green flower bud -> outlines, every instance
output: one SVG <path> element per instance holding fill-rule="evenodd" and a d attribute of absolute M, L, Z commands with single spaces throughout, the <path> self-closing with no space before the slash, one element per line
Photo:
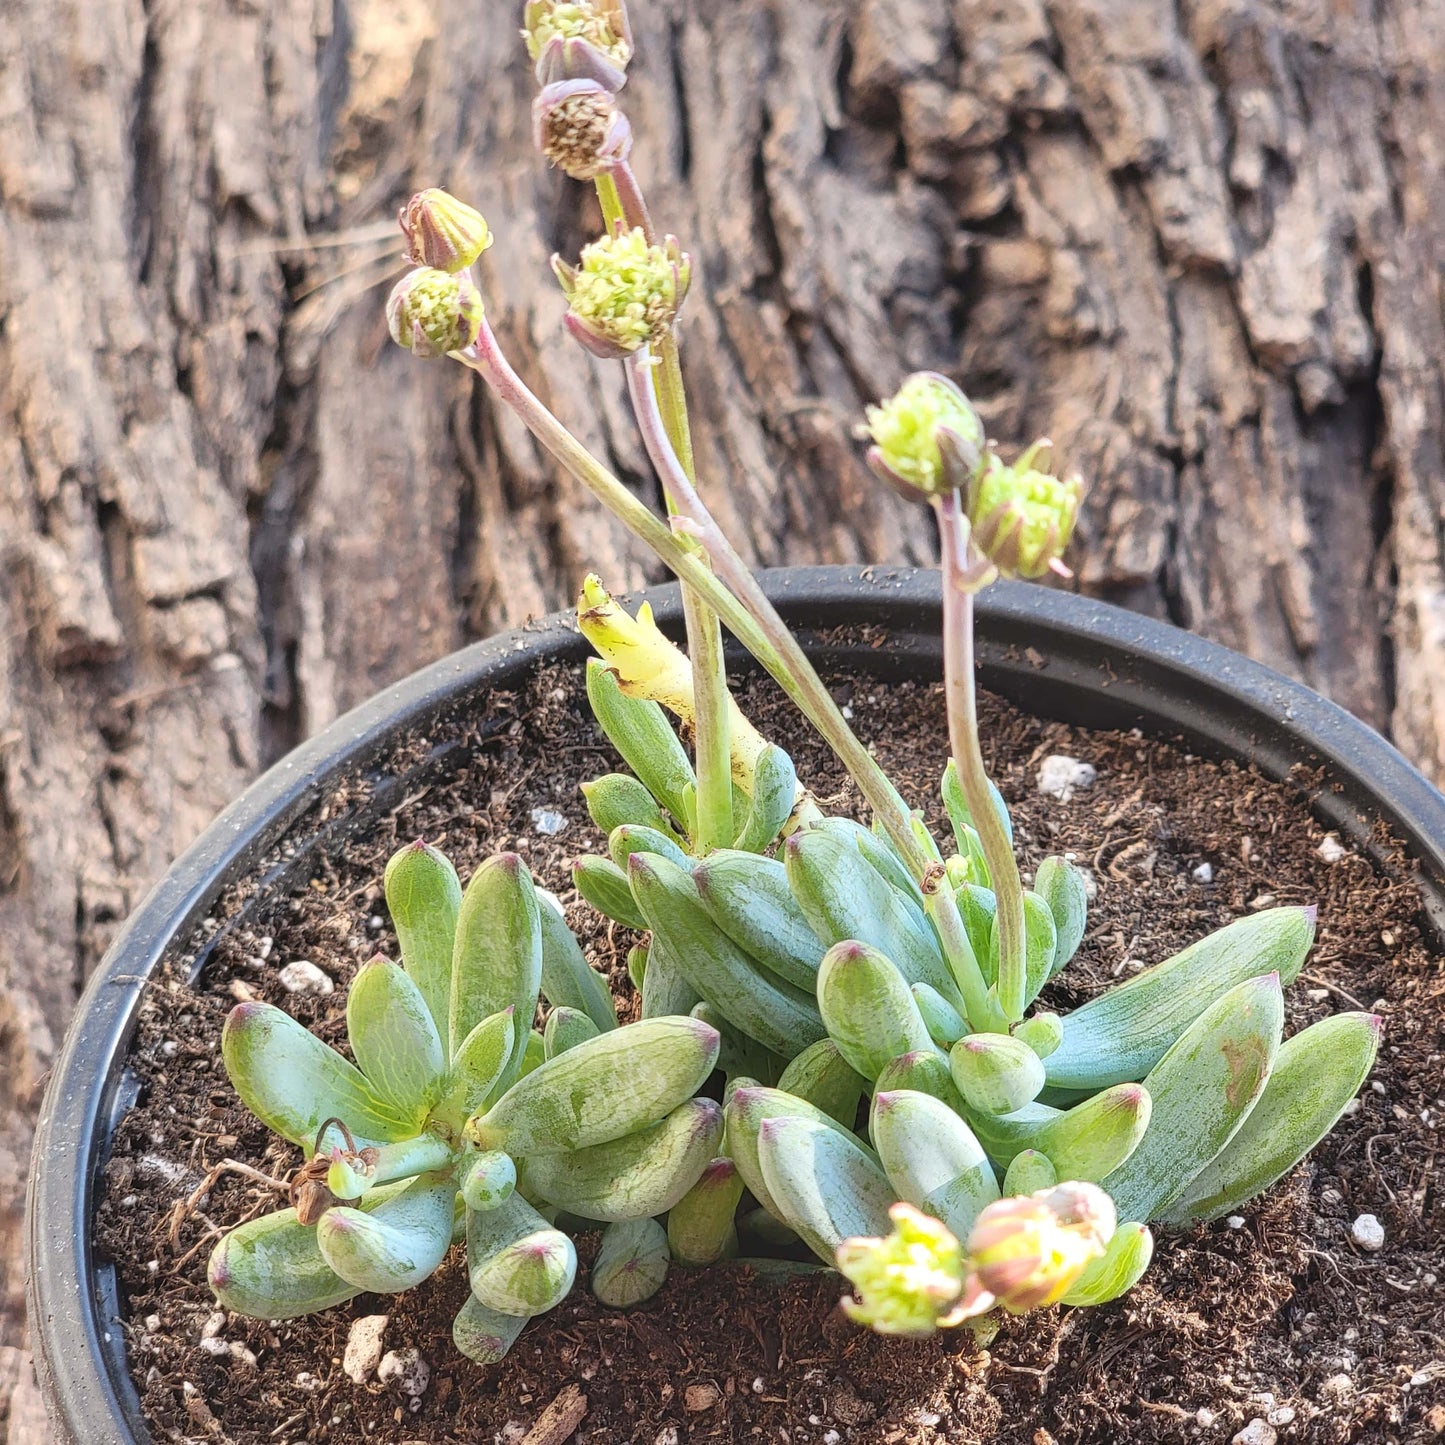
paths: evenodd
<path fill-rule="evenodd" d="M 963 1291 L 965 1275 L 963 1251 L 956 1237 L 938 1220 L 901 1201 L 888 1210 L 894 1231 L 885 1238 L 849 1238 L 836 1248 L 837 1266 L 853 1285 L 858 1297 L 843 1300 L 843 1309 L 855 1321 L 885 1335 L 928 1335 L 940 1327 L 957 1323 L 956 1306 Z"/>
<path fill-rule="evenodd" d="M 420 358 L 435 358 L 470 346 L 478 337 L 484 310 L 481 294 L 465 271 L 454 274 L 440 269 L 421 267 L 410 272 L 398 282 L 387 301 L 386 314 L 392 340 Z"/>
<path fill-rule="evenodd" d="M 862 433 L 874 442 L 867 459 L 874 472 L 910 499 L 940 495 L 961 489 L 977 466 L 985 441 L 983 426 L 971 403 L 956 385 L 939 374 L 924 371 L 908 378 L 898 392 L 883 404 L 867 407 L 867 424 Z"/>
<path fill-rule="evenodd" d="M 1008 467 L 992 452 L 969 483 L 967 506 L 974 544 L 1005 577 L 1039 578 L 1050 570 L 1070 576 L 1061 559 L 1073 534 L 1083 495 L 1083 483 L 1077 476 L 1062 481 L 1035 466 L 1041 454 L 1051 447 L 1046 440 L 1032 445 L 1016 463 Z"/>
<path fill-rule="evenodd" d="M 465 270 L 492 244 L 493 238 L 482 215 L 444 190 L 429 188 L 414 195 L 399 212 L 398 219 L 407 240 L 406 259 L 413 265 L 455 273 Z"/>
<path fill-rule="evenodd" d="M 673 237 L 667 237 L 662 245 L 649 245 L 640 227 L 598 239 L 583 249 L 578 267 L 572 267 L 554 256 L 552 265 L 570 306 L 566 324 L 574 336 L 595 355 L 609 360 L 624 357 L 657 339 L 671 326 L 684 299 L 690 279 L 690 260 Z"/>

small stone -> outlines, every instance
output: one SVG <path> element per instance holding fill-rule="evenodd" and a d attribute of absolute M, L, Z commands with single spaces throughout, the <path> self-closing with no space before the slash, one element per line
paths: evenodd
<path fill-rule="evenodd" d="M 237 1363 L 250 1368 L 255 1368 L 257 1364 L 257 1357 L 243 1342 L 235 1341 L 228 1344 L 228 1352 L 231 1358 Z"/>
<path fill-rule="evenodd" d="M 228 984 L 228 993 L 233 1000 L 238 1003 L 246 1003 L 255 1001 L 256 995 L 253 989 L 243 980 L 233 977 Z"/>
<path fill-rule="evenodd" d="M 1306 995 L 1309 1000 L 1313 1002 L 1320 1003 L 1324 1002 L 1329 998 L 1330 990 L 1323 988 L 1311 988 L 1306 991 Z"/>
<path fill-rule="evenodd" d="M 1319 1392 L 1321 1397 L 1328 1400 L 1343 1400 L 1354 1392 L 1354 1384 L 1350 1376 L 1346 1373 L 1338 1373 L 1331 1376 L 1322 1382 Z"/>
<path fill-rule="evenodd" d="M 226 1315 L 224 1311 L 216 1310 L 209 1315 L 202 1327 L 201 1334 L 201 1339 L 212 1339 L 219 1335 L 226 1325 Z"/>
<path fill-rule="evenodd" d="M 1384 1227 L 1373 1213 L 1365 1213 L 1358 1216 L 1351 1226 L 1351 1237 L 1359 1247 L 1369 1252 L 1377 1252 L 1383 1248 L 1386 1238 Z"/>
<path fill-rule="evenodd" d="M 1261 910 L 1275 906 L 1277 900 L 1275 894 L 1268 892 L 1264 892 L 1252 899 L 1248 906 L 1254 910 Z"/>
<path fill-rule="evenodd" d="M 1340 1191 L 1333 1187 L 1327 1187 L 1321 1191 L 1321 1203 L 1327 1206 L 1336 1207 L 1344 1202 L 1344 1198 Z"/>
<path fill-rule="evenodd" d="M 764 1393 L 765 1389 L 765 1383 L 762 1377 L 758 1376 L 753 1381 L 751 1387 L 753 1393 L 760 1395 Z"/>
<path fill-rule="evenodd" d="M 1046 795 L 1055 797 L 1064 802 L 1069 801 L 1075 792 L 1090 788 L 1097 779 L 1097 771 L 1092 764 L 1064 755 L 1051 755 L 1043 760 L 1038 773 L 1037 782 L 1038 791 Z"/>
<path fill-rule="evenodd" d="M 713 1382 L 707 1382 L 687 1386 L 684 1395 L 684 1405 L 687 1412 L 696 1413 L 711 1409 L 721 1399 L 721 1392 Z"/>
<path fill-rule="evenodd" d="M 400 1351 L 391 1351 L 383 1356 L 377 1369 L 377 1378 L 380 1383 L 393 1386 L 403 1396 L 412 1401 L 415 1408 L 426 1391 L 430 1381 L 430 1366 L 417 1349 L 409 1347 Z"/>
<path fill-rule="evenodd" d="M 1231 1445 L 1276 1445 L 1278 1437 L 1277 1431 L 1264 1419 L 1257 1418 L 1252 1420 L 1232 1437 Z"/>
<path fill-rule="evenodd" d="M 1289 1406 L 1279 1406 L 1269 1412 L 1267 1419 L 1268 1423 L 1274 1426 L 1285 1426 L 1293 1422 L 1296 1417 L 1296 1412 L 1294 1408 Z"/>
<path fill-rule="evenodd" d="M 201 1338 L 198 1345 L 202 1351 L 212 1356 L 217 1357 L 230 1354 L 230 1348 L 229 1343 L 223 1339 L 214 1336 Z"/>
<path fill-rule="evenodd" d="M 278 978 L 283 988 L 292 993 L 327 995 L 333 992 L 334 984 L 331 978 L 320 968 L 308 960 L 296 960 L 286 965 L 279 971 Z"/>
<path fill-rule="evenodd" d="M 1245 1227 L 1246 1221 L 1244 1217 L 1237 1215 L 1231 1215 L 1226 1220 L 1227 1227 L 1232 1230 L 1239 1230 Z"/>
<path fill-rule="evenodd" d="M 1200 1407 L 1195 1414 L 1196 1423 L 1202 1428 L 1210 1428 L 1215 1422 L 1216 1416 L 1214 1411 L 1207 1407 Z"/>
<path fill-rule="evenodd" d="M 653 1439 L 653 1445 L 679 1445 L 679 1432 L 676 1426 L 666 1425 L 657 1432 Z"/>
<path fill-rule="evenodd" d="M 1192 872 L 1192 878 L 1197 883 L 1205 885 L 1213 883 L 1214 879 L 1214 870 L 1211 862 L 1205 861 L 1195 866 Z"/>
<path fill-rule="evenodd" d="M 565 815 L 552 810 L 539 807 L 531 810 L 531 817 L 536 833 L 545 836 L 553 836 L 564 830 L 568 825 L 568 820 Z"/>
<path fill-rule="evenodd" d="M 294 1384 L 297 1389 L 305 1393 L 315 1393 L 320 1387 L 320 1381 L 314 1373 L 302 1370 L 294 1378 Z"/>
<path fill-rule="evenodd" d="M 159 1332 L 161 1328 L 161 1317 L 157 1314 L 152 1314 L 145 1317 L 144 1325 L 147 1333 L 154 1334 Z"/>
<path fill-rule="evenodd" d="M 1318 855 L 1327 863 L 1334 864 L 1344 859 L 1348 854 L 1348 850 L 1341 842 L 1335 833 L 1327 833 L 1317 848 Z"/>
<path fill-rule="evenodd" d="M 343 1372 L 357 1385 L 363 1384 L 375 1373 L 383 1353 L 383 1336 L 390 1316 L 379 1314 L 361 1317 L 354 1321 L 349 1332 L 343 1358 Z"/>

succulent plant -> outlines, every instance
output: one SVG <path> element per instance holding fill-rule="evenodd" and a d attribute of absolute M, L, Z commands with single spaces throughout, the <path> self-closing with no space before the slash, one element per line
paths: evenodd
<path fill-rule="evenodd" d="M 639 935 L 627 959 L 646 1026 L 684 1016 L 707 1031 L 727 1080 L 724 1144 L 689 1152 L 687 1125 L 654 1119 L 622 1140 L 638 1159 L 686 1155 L 692 1176 L 667 1225 L 673 1255 L 690 1263 L 721 1258 L 738 1238 L 789 1231 L 859 1284 L 858 1317 L 898 1330 L 974 1317 L 984 1308 L 1103 1303 L 1132 1286 L 1151 1259 L 1150 1221 L 1181 1225 L 1231 1212 L 1290 1168 L 1327 1132 L 1365 1078 L 1378 1048 L 1378 1019 L 1343 1013 L 1283 1040 L 1283 995 L 1314 940 L 1313 910 L 1278 907 L 1241 919 L 1064 1014 L 1037 1004 L 1086 936 L 1088 880 L 1066 855 L 1042 859 L 1025 888 L 1007 805 L 985 770 L 975 698 L 974 595 L 997 577 L 1064 573 L 1084 488 L 1045 469 L 1045 441 L 1005 465 L 964 392 L 948 377 L 921 372 L 868 413 L 869 465 L 891 485 L 934 509 L 941 541 L 948 752 L 940 792 L 952 839 L 942 844 L 863 744 L 713 515 L 699 488 L 675 330 L 690 271 L 681 245 L 657 232 L 631 165 L 627 122 L 617 101 L 633 46 L 622 0 L 530 0 L 523 27 L 538 76 L 538 144 L 595 184 L 606 233 L 583 251 L 580 268 L 556 263 L 574 337 L 622 365 L 644 449 L 661 482 L 669 516 L 657 517 L 548 411 L 512 369 L 479 303 L 428 273 L 393 298 L 393 334 L 420 356 L 443 350 L 474 371 L 562 465 L 659 556 L 682 582 L 687 654 L 663 636 L 646 607 L 633 616 L 590 577 L 578 603 L 578 624 L 600 655 L 587 669 L 592 712 L 627 768 L 586 785 L 587 807 L 607 846 L 574 866 L 579 894 Z M 872 827 L 823 814 L 784 750 L 762 737 L 727 692 L 720 628 L 726 625 L 835 750 L 866 803 Z M 611 1218 L 605 1289 L 624 1303 L 661 1270 L 660 1210 Z M 517 1193 L 592 1201 L 587 1143 L 570 1140 L 568 1156 L 519 1146 Z M 599 1046 L 587 1026 L 606 1027 L 578 998 L 552 997 L 560 1010 L 532 1050 L 508 1057 L 513 1076 L 550 1041 L 571 1059 Z M 509 1157 L 506 1093 L 479 1098 L 463 1140 Z M 465 1327 L 487 1339 L 491 1323 L 472 1310 Z M 745 1187 L 763 1211 L 735 1218 Z M 526 1002 L 493 989 L 495 1007 Z"/>
<path fill-rule="evenodd" d="M 573 1241 L 554 1224 L 559 1212 L 607 1225 L 649 1221 L 686 1196 L 718 1153 L 723 1125 L 718 1103 L 694 1096 L 716 1063 L 720 1037 L 706 1022 L 688 1016 L 660 1017 L 618 1028 L 606 982 L 591 969 L 553 901 L 537 892 L 521 859 L 505 852 L 482 863 L 463 892 L 451 863 L 420 841 L 392 857 L 384 885 L 402 960 L 375 959 L 358 970 L 346 1001 L 349 1060 L 272 1004 L 240 1003 L 227 1019 L 222 1038 L 223 1061 L 240 1098 L 258 1119 L 306 1152 L 292 1187 L 292 1207 L 242 1224 L 222 1238 L 211 1256 L 208 1279 L 221 1304 L 242 1313 L 275 1320 L 326 1308 L 362 1292 L 394 1293 L 415 1286 L 435 1270 L 454 1241 L 465 1239 L 472 1293 L 453 1331 L 460 1349 L 480 1360 L 500 1359 L 528 1318 L 553 1308 L 571 1289 L 578 1261 Z M 552 1006 L 542 1034 L 531 1028 L 540 995 Z"/>

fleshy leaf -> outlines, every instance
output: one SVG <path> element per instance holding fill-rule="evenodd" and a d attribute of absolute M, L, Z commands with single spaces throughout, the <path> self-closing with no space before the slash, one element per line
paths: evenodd
<path fill-rule="evenodd" d="M 1126 1161 L 1102 1182 L 1124 1221 L 1143 1222 L 1169 1212 L 1175 1200 L 1186 1192 L 1190 1182 L 1228 1144 L 1260 1097 L 1278 1052 L 1283 1022 L 1283 1000 L 1277 975 L 1243 981 L 1208 1008 L 1147 1075 L 1144 1084 L 1152 1099 L 1152 1117 L 1140 1143 Z"/>
<path fill-rule="evenodd" d="M 1379 1047 L 1380 1020 L 1371 1014 L 1347 1013 L 1326 1018 L 1283 1042 L 1263 1092 L 1241 1127 L 1221 1152 L 1210 1161 L 1168 1209 L 1168 1222 L 1209 1221 L 1230 1213 L 1266 1189 L 1296 1165 L 1330 1131 L 1367 1077 Z"/>
<path fill-rule="evenodd" d="M 888 1209 L 894 1198 L 892 1187 L 875 1159 L 838 1128 L 801 1118 L 778 1116 L 764 1120 L 758 1131 L 758 1157 L 764 1179 L 782 1219 L 789 1224 L 825 1263 L 832 1263 L 838 1246 L 847 1237 L 885 1234 L 889 1226 Z"/>
<path fill-rule="evenodd" d="M 464 1122 L 484 1106 L 498 1089 L 516 1044 L 516 1008 L 509 1007 L 478 1022 L 457 1050 L 448 1079 L 446 1093 L 435 1110 L 436 1116 L 454 1129 L 459 1129 Z"/>
<path fill-rule="evenodd" d="M 450 981 L 457 919 L 463 893 L 455 868 L 440 851 L 418 840 L 390 858 L 383 877 L 387 907 L 396 930 L 403 966 L 425 999 L 448 1057 L 454 1041 L 449 1038 Z"/>
<path fill-rule="evenodd" d="M 914 1091 L 876 1092 L 871 1113 L 871 1134 L 882 1166 L 898 1197 L 942 1219 L 956 1235 L 964 1238 L 980 1210 L 999 1196 L 998 1181 L 981 1145 L 964 1120 L 932 1095 Z"/>
<path fill-rule="evenodd" d="M 1146 1224 L 1127 1222 L 1118 1227 L 1106 1246 L 1104 1254 L 1090 1263 L 1078 1280 L 1062 1297 L 1061 1303 L 1074 1306 L 1097 1306 L 1121 1297 L 1142 1277 L 1152 1259 L 1154 1246 L 1153 1236 Z"/>
<path fill-rule="evenodd" d="M 790 1060 L 778 1080 L 778 1089 L 808 1101 L 850 1129 L 857 1117 L 859 1103 L 867 1081 L 847 1062 L 835 1041 L 827 1037 Z"/>
<path fill-rule="evenodd" d="M 786 1059 L 824 1036 L 823 1022 L 811 997 L 757 966 L 713 921 L 703 905 L 691 875 L 655 855 L 633 854 L 628 863 L 633 894 L 670 963 L 674 963 L 695 990 L 741 1031 Z"/>
<path fill-rule="evenodd" d="M 349 989 L 346 1010 L 347 1030 L 353 1056 L 373 1089 L 401 1114 L 421 1120 L 438 1098 L 445 1082 L 446 1066 L 442 1042 L 430 1010 L 420 988 L 399 965 L 378 957 L 360 968 Z"/>
<path fill-rule="evenodd" d="M 589 965 L 575 937 L 567 926 L 560 902 L 546 890 L 539 890 L 538 907 L 542 941 L 541 992 L 551 1006 L 577 1008 L 587 1013 L 599 1030 L 604 1032 L 616 1028 L 615 1006 L 606 979 Z"/>
<path fill-rule="evenodd" d="M 733 846 L 739 850 L 760 855 L 776 839 L 791 814 L 798 795 L 797 777 L 791 757 L 779 747 L 769 744 L 758 756 L 754 772 L 751 805 Z"/>
<path fill-rule="evenodd" d="M 1095 1089 L 1114 1083 L 1141 1079 L 1196 1019 L 1219 998 L 1245 980 L 1278 973 L 1281 985 L 1288 985 L 1298 973 L 1315 935 L 1315 909 L 1282 907 L 1262 911 L 1227 926 L 1163 962 L 1114 987 L 1063 1017 L 1064 1040 L 1045 1064 L 1050 1086 L 1073 1089 Z"/>
<path fill-rule="evenodd" d="M 289 1208 L 248 1221 L 227 1233 L 213 1250 L 208 1266 L 208 1283 L 223 1308 L 252 1318 L 286 1320 L 325 1309 L 348 1300 L 361 1291 L 338 1276 L 320 1253 L 315 1227 L 299 1224 L 295 1209 Z"/>
<path fill-rule="evenodd" d="M 400 1140 L 415 1132 L 415 1122 L 380 1098 L 355 1066 L 283 1011 L 262 1001 L 236 1004 L 228 1016 L 222 1032 L 222 1056 L 232 1084 L 251 1113 L 273 1131 L 308 1150 L 314 1147 L 319 1127 L 330 1118 L 341 1118 L 359 1146 Z"/>
<path fill-rule="evenodd" d="M 528 1158 L 526 1186 L 534 1196 L 582 1218 L 606 1222 L 660 1215 L 673 1207 L 695 1184 L 709 1161 L 716 1155 L 722 1136 L 722 1109 L 714 1100 L 696 1097 L 680 1105 L 656 1124 L 610 1142 L 562 1154 L 538 1155 Z"/>
<path fill-rule="evenodd" d="M 375 1293 L 395 1293 L 415 1286 L 435 1271 L 451 1244 L 456 1188 L 450 1177 L 422 1176 L 410 1183 L 401 1193 L 368 1211 L 337 1205 L 326 1211 L 316 1226 L 317 1242 L 322 1255 L 337 1275 L 359 1289 Z"/>
<path fill-rule="evenodd" d="M 737 1237 L 734 1219 L 744 1188 L 743 1180 L 735 1162 L 728 1157 L 718 1157 L 708 1162 L 692 1189 L 668 1211 L 667 1236 L 673 1258 L 684 1265 L 699 1266 L 711 1264 L 736 1250 Z"/>
<path fill-rule="evenodd" d="M 643 932 L 647 926 L 636 905 L 625 872 L 609 859 L 593 856 L 580 856 L 572 862 L 572 879 L 577 891 L 584 899 L 605 916 L 628 928 Z"/>
<path fill-rule="evenodd" d="M 481 1365 L 496 1364 L 504 1358 L 530 1319 L 525 1315 L 507 1315 L 487 1307 L 470 1294 L 454 1320 L 452 1338 L 459 1352 Z"/>
<path fill-rule="evenodd" d="M 660 705 L 644 698 L 627 696 L 619 684 L 616 672 L 598 659 L 589 659 L 586 671 L 587 693 L 595 719 L 619 754 L 651 794 L 678 819 L 685 818 L 683 793 L 696 782 L 692 764 Z"/>
<path fill-rule="evenodd" d="M 812 994 L 815 990 L 817 969 L 825 950 L 793 898 L 783 865 L 776 860 L 736 850 L 718 850 L 694 866 L 693 879 L 703 906 L 716 925 L 746 954 L 778 979 Z"/>
<path fill-rule="evenodd" d="M 960 1039 L 949 1053 L 954 1080 L 971 1111 L 996 1115 L 1006 1115 L 1015 1112 L 1034 1100 L 1044 1084 L 1044 1064 L 1024 1041 L 1005 1034 L 975 1033 Z"/>
<path fill-rule="evenodd" d="M 482 1305 L 504 1314 L 527 1317 L 548 1311 L 564 1299 L 575 1278 L 577 1262 L 575 1248 L 566 1234 L 554 1227 L 516 1192 L 497 1207 L 484 1212 L 468 1210 L 466 1228 L 468 1267 L 473 1294 Z"/>
<path fill-rule="evenodd" d="M 1083 938 L 1087 925 L 1088 897 L 1084 873 L 1063 857 L 1048 857 L 1040 863 L 1035 873 L 1034 892 L 1044 900 L 1051 912 L 1056 929 L 1056 946 L 1050 970 L 1050 977 L 1057 975 L 1074 956 Z"/>
<path fill-rule="evenodd" d="M 714 1067 L 719 1045 L 717 1031 L 696 1020 L 676 1017 L 645 1020 L 592 1038 L 545 1062 L 514 1084 L 481 1119 L 468 1126 L 481 1148 L 500 1147 L 513 1154 L 558 1153 L 605 1143 L 655 1122 L 695 1093 Z"/>
<path fill-rule="evenodd" d="M 663 1284 L 670 1264 L 670 1254 L 667 1234 L 654 1218 L 636 1218 L 612 1223 L 604 1230 L 590 1278 L 592 1291 L 599 1301 L 614 1308 L 629 1308 L 652 1297 Z"/>
<path fill-rule="evenodd" d="M 931 1038 L 917 1004 L 903 976 L 891 960 L 876 949 L 858 941 L 844 941 L 830 948 L 819 968 L 817 988 L 819 1007 L 830 1036 L 849 1065 L 867 1080 L 873 1081 L 891 1059 L 907 1052 L 931 1047 Z"/>
<path fill-rule="evenodd" d="M 449 1033 L 455 1045 L 466 1038 L 479 1021 L 513 1006 L 518 1029 L 528 1027 L 536 1009 L 542 972 L 542 938 L 539 905 L 529 872 L 516 853 L 502 853 L 486 860 L 469 880 L 459 913 L 453 962 Z M 502 1088 L 515 1076 L 522 1063 L 521 1052 L 515 1049 L 503 1073 Z"/>

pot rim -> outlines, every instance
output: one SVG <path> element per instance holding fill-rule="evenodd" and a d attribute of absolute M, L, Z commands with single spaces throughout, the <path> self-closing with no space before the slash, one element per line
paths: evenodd
<path fill-rule="evenodd" d="M 355 773 L 381 757 L 399 733 L 418 729 L 481 689 L 502 685 L 546 662 L 579 662 L 591 652 L 568 611 L 465 647 L 380 692 L 286 755 L 246 789 L 170 867 L 128 919 L 84 990 L 52 1071 L 37 1123 L 27 1190 L 27 1302 L 37 1374 L 58 1439 L 93 1445 L 139 1445 L 151 1439 L 126 1367 L 116 1271 L 94 1258 L 90 1224 L 115 1126 L 128 1105 L 124 1066 L 147 980 L 171 948 L 187 939 L 225 886 L 259 859 L 318 801 L 337 772 Z M 982 684 L 1042 714 L 1096 727 L 1142 726 L 1153 735 L 1179 736 L 1200 753 L 1247 759 L 1272 779 L 1285 779 L 1298 766 L 1322 769 L 1325 782 L 1311 801 L 1316 816 L 1376 856 L 1372 825 L 1384 820 L 1404 841 L 1416 864 L 1423 906 L 1438 940 L 1445 935 L 1445 798 L 1380 734 L 1312 690 L 1230 650 L 1159 621 L 1071 593 L 1024 583 L 1001 583 L 979 595 L 978 612 Z M 773 569 L 759 574 L 768 594 L 812 655 L 825 654 L 835 666 L 893 678 L 941 674 L 940 575 L 929 568 L 832 566 Z M 678 587 L 670 584 L 643 592 L 666 631 L 682 627 Z M 877 628 L 887 646 L 856 632 Z"/>

